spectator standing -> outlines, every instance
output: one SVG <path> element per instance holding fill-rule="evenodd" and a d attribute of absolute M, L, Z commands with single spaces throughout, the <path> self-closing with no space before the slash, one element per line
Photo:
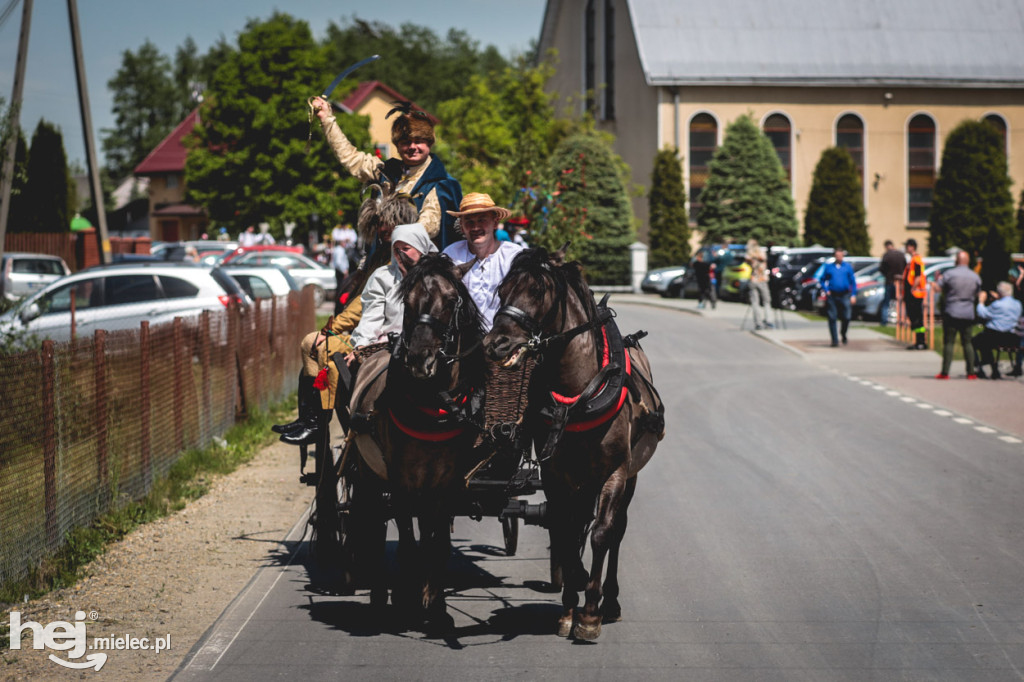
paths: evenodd
<path fill-rule="evenodd" d="M 856 278 L 851 265 L 844 261 L 845 252 L 840 248 L 835 248 L 834 253 L 834 261 L 825 264 L 821 280 L 822 288 L 827 298 L 827 314 L 832 347 L 838 347 L 840 338 L 844 346 L 848 342 L 847 333 L 857 289 Z M 841 321 L 839 332 L 837 335 L 837 318 Z"/>
<path fill-rule="evenodd" d="M 879 272 L 885 277 L 884 296 L 879 310 L 881 326 L 887 326 L 890 306 L 896 298 L 896 280 L 903 272 L 907 264 L 906 257 L 904 253 L 896 248 L 891 240 L 886 240 L 884 244 L 885 252 L 881 258 L 879 265 Z"/>
<path fill-rule="evenodd" d="M 981 279 L 969 266 L 970 254 L 966 251 L 959 251 L 956 255 L 956 266 L 941 275 L 941 289 L 943 296 L 943 355 L 941 371 L 936 375 L 936 379 L 948 379 L 953 357 L 954 347 L 957 334 L 959 334 L 962 345 L 968 379 L 976 379 L 974 351 L 970 334 L 975 318 L 975 306 L 981 287 Z"/>
<path fill-rule="evenodd" d="M 913 344 L 907 346 L 907 350 L 927 350 L 928 346 L 925 342 L 925 331 L 923 313 L 923 304 L 927 289 L 927 282 L 924 273 L 924 265 L 922 257 L 917 253 L 917 244 L 915 239 L 908 239 L 905 246 L 909 259 L 903 272 L 903 298 L 911 329 L 915 336 L 915 340 Z"/>
<path fill-rule="evenodd" d="M 249 247 L 257 244 L 257 237 L 254 226 L 248 226 L 244 232 L 240 234 L 238 239 L 239 247 Z"/>
<path fill-rule="evenodd" d="M 694 272 L 699 291 L 697 308 L 702 309 L 705 307 L 705 301 L 710 301 L 713 310 L 716 306 L 717 298 L 715 288 L 715 263 L 705 261 L 705 253 L 702 248 L 696 255 L 693 265 Z"/>
<path fill-rule="evenodd" d="M 756 239 L 752 239 L 747 242 L 745 260 L 751 265 L 751 273 L 748 283 L 748 296 L 752 311 L 754 325 L 754 329 L 772 328 L 772 324 L 768 320 L 768 307 L 770 303 L 770 296 L 768 288 L 768 275 L 766 265 L 767 257 L 764 251 L 759 245 Z"/>
<path fill-rule="evenodd" d="M 993 302 L 985 306 L 988 295 L 985 291 L 980 292 L 976 312 L 977 316 L 985 321 L 985 329 L 973 338 L 973 343 L 980 356 L 977 372 L 978 378 L 987 378 L 983 370 L 985 364 L 991 365 L 991 379 L 1000 379 L 1001 375 L 996 366 L 993 354 L 994 348 L 1015 347 L 1020 346 L 1020 338 L 1014 331 L 1022 312 L 1021 302 L 1013 298 L 1013 287 L 1008 281 L 998 282 Z"/>

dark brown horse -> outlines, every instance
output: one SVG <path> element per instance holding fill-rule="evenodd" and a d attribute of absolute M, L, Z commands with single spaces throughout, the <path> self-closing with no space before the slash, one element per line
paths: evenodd
<path fill-rule="evenodd" d="M 527 421 L 541 465 L 543 486 L 547 500 L 552 559 L 563 571 L 563 612 L 558 625 L 558 634 L 591 641 L 599 636 L 602 622 L 620 620 L 618 573 L 618 555 L 626 527 L 628 505 L 635 492 L 637 473 L 649 460 L 664 433 L 663 408 L 652 383 L 648 359 L 636 343 L 621 344 L 611 311 L 596 304 L 577 263 L 564 263 L 565 248 L 550 255 L 544 249 L 530 249 L 517 256 L 499 290 L 501 306 L 484 344 L 491 359 L 511 367 L 531 353 L 538 358 L 531 382 Z M 588 528 L 593 562 L 588 573 L 581 559 Z M 585 605 L 577 617 L 578 592 L 585 590 Z M 602 585 L 602 574 L 607 557 L 607 576 Z"/>
<path fill-rule="evenodd" d="M 373 408 L 380 418 L 373 443 L 356 441 L 367 466 L 385 478 L 399 532 L 399 582 L 393 593 L 393 602 L 432 630 L 443 630 L 453 625 L 443 598 L 445 568 L 450 552 L 450 521 L 456 504 L 466 490 L 466 476 L 475 464 L 473 446 L 479 431 L 472 417 L 486 378 L 487 367 L 481 343 L 483 331 L 479 314 L 460 278 L 462 273 L 446 255 L 424 255 L 399 284 L 405 307 L 403 329 L 386 371 L 386 385 Z M 383 359 L 377 358 L 359 370 L 381 373 Z M 412 517 L 418 520 L 419 543 L 413 535 Z M 371 390 L 362 401 L 373 399 Z"/>

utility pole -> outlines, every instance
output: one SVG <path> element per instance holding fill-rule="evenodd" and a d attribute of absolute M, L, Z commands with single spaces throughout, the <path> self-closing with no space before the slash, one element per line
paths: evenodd
<path fill-rule="evenodd" d="M 6 147 L 1 171 L 2 183 L 0 187 L 0 246 L 0 258 L 3 254 L 8 220 L 18 135 L 26 59 L 28 47 L 33 0 L 22 0 L 24 4 L 14 78 L 11 102 L 10 130 L 11 134 Z"/>
<path fill-rule="evenodd" d="M 101 263 L 110 264 L 112 259 L 107 227 L 104 202 L 98 167 L 93 134 L 84 63 L 82 53 L 76 0 L 67 0 L 72 41 L 74 61 L 77 81 L 80 108 L 90 184 L 90 192 L 93 204 L 97 211 L 97 228 L 100 240 L 100 251 Z"/>

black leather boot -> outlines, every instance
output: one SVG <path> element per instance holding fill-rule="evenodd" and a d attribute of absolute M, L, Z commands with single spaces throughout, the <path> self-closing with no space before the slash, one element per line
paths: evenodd
<path fill-rule="evenodd" d="M 319 391 L 313 386 L 315 378 L 307 376 L 303 371 L 299 377 L 298 400 L 298 419 L 291 423 L 271 428 L 275 431 L 282 434 L 281 441 L 290 444 L 300 445 L 305 443 L 311 433 L 317 433 L 319 415 L 321 411 Z"/>
<path fill-rule="evenodd" d="M 310 424 L 301 429 L 282 435 L 280 439 L 284 443 L 298 446 L 305 445 L 314 445 L 320 440 L 321 432 L 321 428 L 326 428 L 329 423 L 331 411 L 327 410 L 318 410 L 316 418 L 309 419 L 307 423 Z"/>

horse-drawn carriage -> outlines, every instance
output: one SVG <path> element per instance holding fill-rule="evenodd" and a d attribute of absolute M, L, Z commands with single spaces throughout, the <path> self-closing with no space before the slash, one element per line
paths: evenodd
<path fill-rule="evenodd" d="M 520 521 L 546 526 L 551 536 L 552 583 L 563 587 L 563 613 L 557 628 L 560 635 L 597 639 L 601 622 L 619 619 L 617 559 L 637 472 L 646 464 L 664 433 L 663 408 L 637 335 L 620 337 L 611 308 L 594 300 L 575 263 L 563 263 L 564 253 L 532 249 L 518 256 L 499 290 L 502 307 L 486 337 L 458 269 L 444 256 L 424 256 L 400 283 L 405 306 L 404 329 L 387 344 L 361 351 L 361 363 L 347 403 L 335 409 L 346 431 L 341 447 L 333 447 L 327 434 L 315 449 L 316 472 L 303 473 L 303 481 L 316 487 L 316 510 L 311 517 L 316 555 L 341 571 L 342 588 L 369 587 L 372 604 L 383 605 L 392 587 L 392 601 L 430 627 L 443 629 L 453 624 L 445 609 L 443 582 L 453 516 L 495 517 L 502 523 L 506 553 L 515 554 Z M 386 523 L 393 518 L 399 531 L 397 585 L 384 584 Z M 580 557 L 589 529 L 593 559 L 588 572 Z M 578 591 L 587 590 L 587 603 L 577 615 Z M 543 487 L 545 502 L 523 500 Z M 413 534 L 413 517 L 419 522 L 419 542 Z M 607 578 L 601 582 L 607 556 Z"/>

